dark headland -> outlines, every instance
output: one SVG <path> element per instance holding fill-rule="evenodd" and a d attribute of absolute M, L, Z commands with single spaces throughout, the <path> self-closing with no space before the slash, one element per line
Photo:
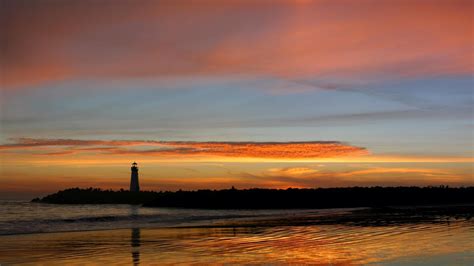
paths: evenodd
<path fill-rule="evenodd" d="M 139 204 L 149 207 L 165 207 L 215 209 L 301 209 L 372 207 L 403 206 L 452 205 L 474 205 L 474 187 L 466 187 L 430 186 L 428 187 L 357 187 L 335 188 L 297 189 L 238 189 L 179 191 L 174 192 L 166 191 L 156 192 L 150 191 L 132 192 L 124 190 L 116 191 L 91 188 L 84 189 L 78 188 L 67 189 L 41 198 L 37 198 L 31 201 L 37 202 L 59 204 Z"/>

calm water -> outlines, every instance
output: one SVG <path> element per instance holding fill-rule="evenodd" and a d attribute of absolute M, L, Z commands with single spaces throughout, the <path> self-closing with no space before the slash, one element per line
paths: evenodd
<path fill-rule="evenodd" d="M 474 225 L 472 221 L 461 220 L 439 223 L 380 226 L 317 225 L 301 226 L 263 226 L 221 228 L 212 226 L 213 224 L 263 219 L 288 219 L 305 216 L 332 215 L 349 210 L 326 210 L 322 211 L 308 210 L 216 211 L 149 208 L 125 205 L 52 205 L 22 202 L 0 202 L 0 264 L 99 264 L 170 264 L 249 263 L 294 264 L 351 264 L 474 265 Z M 205 228 L 171 228 L 171 226 L 210 225 Z"/>

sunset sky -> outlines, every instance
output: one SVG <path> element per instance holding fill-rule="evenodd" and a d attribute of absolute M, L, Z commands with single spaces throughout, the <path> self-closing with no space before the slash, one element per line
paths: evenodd
<path fill-rule="evenodd" d="M 201 1 L 168 0 L 159 1 L 137 0 L 66 1 L 60 0 L 0 0 L 0 198 L 38 196 L 70 187 L 128 188 L 131 162 L 139 163 L 141 188 L 147 190 L 266 187 L 270 188 L 387 185 L 473 185 L 474 101 L 473 0 L 373 0 Z"/>

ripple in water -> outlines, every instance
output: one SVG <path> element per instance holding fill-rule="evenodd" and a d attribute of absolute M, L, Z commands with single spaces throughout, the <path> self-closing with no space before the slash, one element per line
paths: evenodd
<path fill-rule="evenodd" d="M 22 235 L 0 237 L 0 262 L 8 264 L 21 263 L 70 264 L 105 263 L 110 264 L 165 264 L 188 263 L 192 264 L 233 263 L 244 264 L 248 263 L 361 264 L 403 261 L 408 264 L 425 261 L 440 262 L 453 259 L 460 265 L 472 265 L 474 252 L 472 243 L 474 228 L 472 222 L 461 221 L 448 224 L 424 224 L 405 226 L 391 226 L 369 227 L 328 225 L 316 226 L 287 226 L 252 228 L 177 228 L 143 229 L 137 228 L 116 230 Z"/>
<path fill-rule="evenodd" d="M 0 218 L 0 230 L 7 231 L 6 224 L 10 224 L 14 231 L 25 227 L 26 232 L 37 232 L 43 230 L 54 233 L 17 234 L 0 236 L 0 264 L 30 263 L 47 265 L 96 264 L 187 264 L 264 264 L 389 264 L 393 263 L 416 264 L 443 264 L 474 265 L 474 224 L 472 220 L 461 219 L 448 222 L 385 225 L 381 226 L 361 226 L 334 224 L 328 225 L 292 225 L 292 221 L 305 217 L 311 218 L 344 213 L 348 210 L 300 210 L 222 211 L 137 208 L 125 205 L 97 206 L 79 206 L 33 205 L 24 203 L 22 213 L 12 205 L 0 207 L 9 212 Z M 195 227 L 168 228 L 170 225 L 205 225 L 205 227 Z M 221 227 L 223 220 L 234 226 Z M 245 226 L 241 219 L 254 221 Z M 115 229 L 97 231 L 82 231 L 92 229 Z M 274 221 L 285 221 L 282 225 Z M 148 228 L 155 227 L 165 226 L 165 228 Z M 128 229 L 116 229 L 123 226 Z M 190 220 L 195 222 L 184 223 Z"/>

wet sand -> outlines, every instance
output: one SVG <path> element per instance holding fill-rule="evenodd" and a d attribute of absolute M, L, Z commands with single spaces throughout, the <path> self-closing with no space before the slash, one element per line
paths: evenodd
<path fill-rule="evenodd" d="M 418 264 L 425 265 L 442 264 L 471 265 L 474 261 L 474 223 L 469 219 L 453 219 L 448 222 L 429 222 L 388 224 L 375 226 L 340 224 L 311 224 L 291 223 L 292 219 L 288 218 L 285 222 L 268 224 L 268 219 L 250 225 L 244 221 L 235 221 L 221 222 L 213 226 L 191 226 L 176 228 L 140 228 L 77 232 L 48 233 L 0 236 L 0 261 L 1 265 L 18 264 L 69 265 L 74 264 L 122 264 L 126 265 L 177 264 L 249 264 L 296 264 L 300 263 L 345 265 L 364 264 Z"/>

